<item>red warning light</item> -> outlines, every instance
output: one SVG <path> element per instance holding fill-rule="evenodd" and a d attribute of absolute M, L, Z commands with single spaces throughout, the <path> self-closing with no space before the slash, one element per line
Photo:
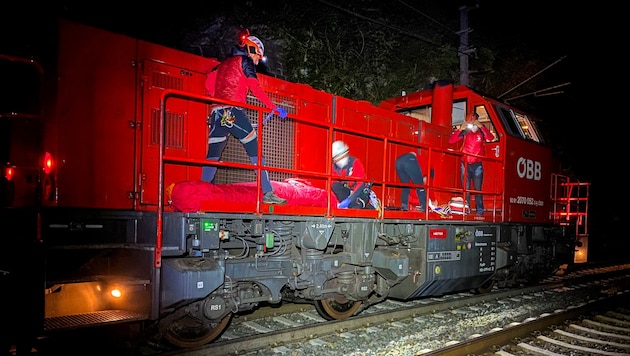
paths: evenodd
<path fill-rule="evenodd" d="M 7 181 L 11 181 L 12 180 L 15 173 L 15 171 L 13 167 L 6 167 L 5 170 L 4 175 Z"/>
<path fill-rule="evenodd" d="M 250 34 L 249 30 L 247 28 L 240 30 L 239 39 L 239 46 L 243 46 L 245 43 L 245 42 Z"/>
<path fill-rule="evenodd" d="M 48 152 L 46 152 L 44 158 L 44 167 L 43 167 L 45 175 L 46 174 L 50 174 L 51 170 L 52 171 L 54 164 L 53 157 L 51 156 L 53 155 Z"/>

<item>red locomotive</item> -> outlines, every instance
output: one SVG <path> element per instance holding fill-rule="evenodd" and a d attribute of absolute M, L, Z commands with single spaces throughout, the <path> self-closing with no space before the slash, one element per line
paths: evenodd
<path fill-rule="evenodd" d="M 405 300 L 466 290 L 481 292 L 550 275 L 560 268 L 588 260 L 588 183 L 564 174 L 534 116 L 463 86 L 438 81 L 427 89 L 386 100 L 377 106 L 260 74 L 261 85 L 274 103 L 289 112 L 286 121 L 275 118 L 263 125 L 269 111 L 251 96 L 245 108 L 256 128 L 267 169 L 277 194 L 288 200 L 287 205 L 269 205 L 262 203 L 259 174 L 264 165 L 251 163 L 239 142 L 231 138 L 220 162 L 206 162 L 209 104 L 226 103 L 205 94 L 206 74 L 218 61 L 72 22 L 59 21 L 55 58 L 41 63 L 9 54 L 0 55 L 3 77 L 15 79 L 2 84 L 14 98 L 0 108 L 2 129 L 0 213 L 8 246 L 0 254 L 1 283 L 21 291 L 4 308 L 28 299 L 33 334 L 114 322 L 139 321 L 155 326 L 156 333 L 178 347 L 198 346 L 215 340 L 226 328 L 233 314 L 254 309 L 264 302 L 310 301 L 326 319 L 343 319 L 387 298 Z M 330 187 L 335 180 L 332 170 L 332 142 L 342 140 L 365 166 L 366 179 L 378 200 L 376 209 L 340 209 Z M 449 144 L 449 137 L 472 111 L 494 137 L 481 157 L 485 176 L 481 191 L 462 185 L 460 174 L 462 154 L 459 144 Z M 400 190 L 419 186 L 399 181 L 394 166 L 395 158 L 408 151 L 416 152 L 424 172 L 434 171 L 423 185 L 428 197 L 427 210 L 401 210 Z M 218 173 L 213 184 L 200 181 L 202 165 L 217 164 Z M 484 209 L 476 214 L 466 195 L 482 194 Z M 33 252 L 27 262 L 24 251 Z"/>

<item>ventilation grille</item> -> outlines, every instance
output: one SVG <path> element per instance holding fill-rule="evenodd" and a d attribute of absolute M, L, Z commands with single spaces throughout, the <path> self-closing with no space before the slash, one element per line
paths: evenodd
<path fill-rule="evenodd" d="M 151 80 L 152 78 L 151 86 L 158 87 L 164 89 L 169 89 L 184 90 L 184 78 L 170 75 L 166 73 L 161 72 L 157 72 L 153 71 Z"/>
<path fill-rule="evenodd" d="M 184 114 L 168 112 L 165 119 L 165 134 L 164 143 L 166 148 L 173 148 L 184 149 Z M 159 145 L 159 125 L 161 118 L 160 109 L 153 109 L 151 115 L 151 144 L 155 145 Z"/>

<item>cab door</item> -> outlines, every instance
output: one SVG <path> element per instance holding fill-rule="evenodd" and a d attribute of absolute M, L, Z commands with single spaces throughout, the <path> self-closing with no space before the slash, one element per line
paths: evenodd
<path fill-rule="evenodd" d="M 493 138 L 486 138 L 485 147 L 485 156 L 483 163 L 484 174 L 482 187 L 484 203 L 486 213 L 491 212 L 498 216 L 502 215 L 502 209 L 504 193 L 504 179 L 505 145 L 504 134 L 500 122 L 496 116 L 491 105 L 487 102 L 470 102 L 471 106 L 475 112 L 479 115 L 479 122 L 492 133 Z"/>

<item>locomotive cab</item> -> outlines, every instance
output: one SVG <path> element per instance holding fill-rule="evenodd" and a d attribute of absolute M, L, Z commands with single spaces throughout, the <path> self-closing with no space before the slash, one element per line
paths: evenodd
<path fill-rule="evenodd" d="M 587 243 L 588 238 L 586 216 L 587 208 L 588 184 L 574 180 L 564 175 L 553 156 L 551 146 L 544 136 L 536 118 L 497 100 L 480 94 L 464 86 L 453 87 L 449 82 L 436 82 L 432 88 L 384 101 L 380 106 L 421 120 L 421 143 L 437 145 L 440 149 L 428 149 L 420 164 L 436 171 L 426 189 L 428 197 L 438 206 L 441 202 L 458 200 L 458 206 L 448 206 L 453 211 L 463 205 L 463 209 L 457 217 L 465 221 L 488 222 L 496 223 L 498 240 L 496 278 L 518 275 L 525 279 L 534 274 L 547 275 L 560 265 L 579 261 L 573 252 L 578 247 Z M 466 201 L 467 187 L 463 186 L 459 176 L 459 163 L 462 157 L 461 144 L 448 144 L 448 136 L 465 124 L 466 114 L 472 112 L 477 113 L 479 122 L 493 134 L 494 138 L 485 142 L 485 151 L 481 158 L 483 166 L 483 183 L 481 191 L 485 207 L 485 214 L 469 214 L 472 202 Z M 538 250 L 551 251 L 550 258 L 533 261 L 526 255 L 535 255 Z M 526 271 L 514 269 L 519 262 L 521 266 L 537 266 Z M 586 261 L 581 257 L 580 262 Z"/>

